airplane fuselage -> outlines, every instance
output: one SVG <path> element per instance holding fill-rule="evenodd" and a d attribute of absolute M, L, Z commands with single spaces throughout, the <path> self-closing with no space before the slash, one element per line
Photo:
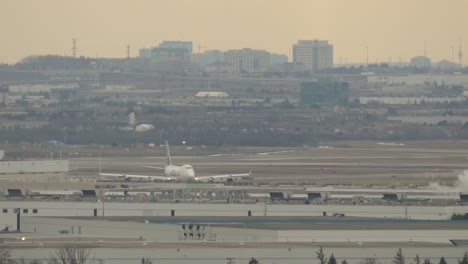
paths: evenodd
<path fill-rule="evenodd" d="M 176 178 L 180 180 L 191 180 L 195 179 L 195 173 L 193 167 L 189 165 L 176 166 L 174 165 L 167 165 L 165 168 L 165 176 L 169 178 Z"/>

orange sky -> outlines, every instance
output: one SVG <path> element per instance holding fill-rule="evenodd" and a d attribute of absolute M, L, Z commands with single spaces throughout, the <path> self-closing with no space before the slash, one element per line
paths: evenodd
<path fill-rule="evenodd" d="M 465 65 L 468 57 L 468 0 L 287 0 L 93 0 L 0 0 L 0 31 L 2 35 L 0 43 L 0 60 L 7 63 L 14 63 L 29 55 L 50 54 L 71 55 L 72 38 L 78 38 L 78 55 L 94 57 L 126 57 L 126 45 L 130 43 L 132 56 L 138 55 L 138 48 L 155 46 L 164 40 L 190 40 L 194 42 L 194 51 L 212 49 L 258 48 L 291 56 L 292 44 L 299 39 L 327 39 L 334 45 L 335 62 L 365 62 L 366 45 L 369 51 L 369 62 L 381 61 L 408 61 L 412 56 L 424 54 L 424 41 L 427 46 L 427 54 L 435 61 L 452 58 L 452 46 L 455 60 L 458 61 L 459 38 L 463 39 L 464 61 Z"/>

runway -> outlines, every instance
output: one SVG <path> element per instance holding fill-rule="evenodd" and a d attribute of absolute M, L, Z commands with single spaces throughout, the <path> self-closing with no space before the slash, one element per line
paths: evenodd
<path fill-rule="evenodd" d="M 369 143 L 369 147 L 327 148 L 290 148 L 284 149 L 278 148 L 268 151 L 264 148 L 236 148 L 232 150 L 218 149 L 205 149 L 193 147 L 189 150 L 179 147 L 172 147 L 173 160 L 174 164 L 190 164 L 194 166 L 197 175 L 210 175 L 232 173 L 241 173 L 251 170 L 255 181 L 277 183 L 290 181 L 305 182 L 316 184 L 347 184 L 358 185 L 362 184 L 385 185 L 407 185 L 412 184 L 424 186 L 432 182 L 442 182 L 450 185 L 466 167 L 467 155 L 463 149 L 455 148 L 451 149 L 447 148 L 431 149 L 415 147 L 408 144 L 401 146 L 385 146 Z M 156 149 L 132 149 L 128 151 L 123 151 L 112 149 L 106 149 L 101 151 L 101 171 L 109 173 L 116 173 L 154 175 L 161 175 L 163 171 L 147 168 L 143 166 L 161 166 L 165 163 L 163 150 L 157 147 Z M 72 167 L 77 169 L 70 173 L 72 178 L 95 178 L 99 169 L 98 153 L 94 152 L 77 157 L 73 156 L 70 162 Z M 231 153 L 219 153 L 220 150 L 233 152 Z"/>

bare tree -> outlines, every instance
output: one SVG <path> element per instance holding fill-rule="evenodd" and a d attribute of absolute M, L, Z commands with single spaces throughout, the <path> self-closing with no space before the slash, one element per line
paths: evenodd
<path fill-rule="evenodd" d="M 11 258 L 11 254 L 9 250 L 7 249 L 0 249 L 0 264 L 13 264 L 14 262 L 15 261 Z"/>
<path fill-rule="evenodd" d="M 142 258 L 141 260 L 141 264 L 152 264 L 152 263 L 151 259 L 147 258 Z"/>
<path fill-rule="evenodd" d="M 393 264 L 405 264 L 405 261 L 404 256 L 402 252 L 402 250 L 403 249 L 399 248 L 395 256 L 394 255 Z"/>
<path fill-rule="evenodd" d="M 462 259 L 463 260 L 458 260 L 459 264 L 468 264 L 468 254 L 466 251 Z"/>
<path fill-rule="evenodd" d="M 48 264 L 91 264 L 102 263 L 102 261 L 96 259 L 91 253 L 90 249 L 82 247 L 78 245 L 71 245 L 66 247 L 58 249 L 56 251 L 47 261 Z"/>
<path fill-rule="evenodd" d="M 439 264 L 447 264 L 447 263 L 444 257 L 441 257 L 440 262 L 439 260 Z"/>
<path fill-rule="evenodd" d="M 320 262 L 320 264 L 325 264 L 327 263 L 327 259 L 326 259 L 324 254 L 323 249 L 321 246 L 317 252 L 316 250 L 317 258 Z"/>
<path fill-rule="evenodd" d="M 248 264 L 259 264 L 259 261 L 253 257 L 249 260 Z"/>
<path fill-rule="evenodd" d="M 362 262 L 364 264 L 377 264 L 378 262 L 376 258 L 377 257 L 367 257 L 369 258 L 365 258 Z"/>
<path fill-rule="evenodd" d="M 421 263 L 420 259 L 419 254 L 417 254 L 414 259 L 414 264 L 421 264 Z"/>

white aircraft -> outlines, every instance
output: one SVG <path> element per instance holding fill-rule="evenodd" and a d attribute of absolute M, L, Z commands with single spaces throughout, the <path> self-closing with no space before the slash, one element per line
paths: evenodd
<path fill-rule="evenodd" d="M 147 167 L 159 169 L 164 169 L 165 176 L 140 175 L 128 174 L 123 174 L 103 173 L 99 172 L 99 176 L 120 177 L 126 179 L 140 179 L 153 180 L 168 181 L 191 182 L 213 182 L 216 180 L 232 180 L 233 178 L 251 176 L 251 170 L 249 173 L 231 174 L 218 175 L 208 176 L 196 176 L 194 169 L 191 165 L 185 164 L 181 166 L 173 165 L 171 161 L 169 146 L 166 140 L 166 160 L 164 168 L 159 167 L 145 166 Z"/>

